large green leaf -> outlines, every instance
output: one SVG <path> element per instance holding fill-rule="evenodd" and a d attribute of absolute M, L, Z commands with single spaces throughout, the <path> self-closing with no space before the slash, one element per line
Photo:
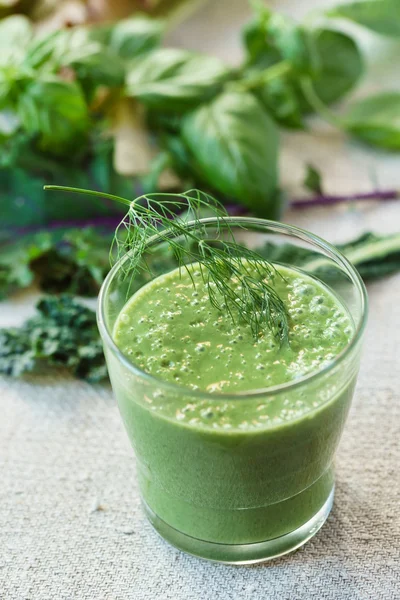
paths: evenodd
<path fill-rule="evenodd" d="M 25 67 L 32 69 L 42 69 L 48 72 L 53 72 L 59 68 L 59 57 L 63 54 L 65 47 L 65 37 L 67 33 L 65 30 L 60 30 L 35 37 L 30 43 L 25 54 L 23 63 Z"/>
<path fill-rule="evenodd" d="M 24 65 L 24 60 L 28 46 L 33 34 L 32 26 L 27 18 L 21 15 L 16 15 L 0 20 L 0 110 L 4 109 L 13 110 L 17 99 L 26 82 L 30 80 L 34 77 L 34 72 Z"/>
<path fill-rule="evenodd" d="M 284 78 L 276 78 L 262 86 L 258 92 L 258 96 L 267 109 L 270 115 L 281 125 L 290 129 L 303 129 L 303 117 L 301 107 L 298 97 L 294 88 L 289 81 Z"/>
<path fill-rule="evenodd" d="M 274 65 L 282 61 L 282 57 L 277 49 L 266 41 L 265 41 L 262 50 L 259 46 L 257 53 L 249 55 L 246 65 L 245 71 L 249 73 L 258 71 L 259 72 L 265 70 Z"/>
<path fill-rule="evenodd" d="M 146 52 L 156 47 L 159 43 L 165 28 L 164 22 L 159 19 L 153 19 L 143 16 L 136 17 L 120 21 L 112 28 L 109 41 L 110 47 L 120 56 L 125 59 L 129 59 L 134 58 L 141 53 Z"/>
<path fill-rule="evenodd" d="M 303 27 L 299 25 L 291 18 L 281 14 L 272 13 L 264 5 L 259 12 L 258 17 L 245 26 L 242 36 L 247 55 L 246 66 L 254 66 L 265 69 L 283 60 L 290 64 L 292 71 L 298 74 L 308 73 L 316 68 L 316 51 L 313 36 Z"/>
<path fill-rule="evenodd" d="M 290 63 L 292 68 L 288 74 L 273 79 L 259 90 L 260 96 L 273 117 L 284 126 L 293 127 L 301 127 L 301 119 L 298 113 L 311 111 L 311 107 L 305 99 L 299 85 L 299 75 L 307 74 L 312 79 L 315 91 L 322 101 L 329 104 L 341 98 L 354 87 L 363 72 L 363 62 L 361 53 L 353 39 L 349 36 L 336 30 L 318 29 L 307 33 L 307 44 L 304 37 L 303 54 L 301 50 L 302 44 L 298 37 L 296 28 L 291 39 L 291 30 L 284 28 L 278 37 L 266 34 L 270 24 L 261 23 L 257 26 L 253 24 L 250 37 L 246 37 L 248 56 L 246 66 L 246 74 L 253 76 L 285 60 Z"/>
<path fill-rule="evenodd" d="M 219 59 L 179 49 L 160 49 L 137 59 L 131 65 L 127 77 L 127 94 L 140 100 L 151 107 L 165 110 L 169 109 L 178 110 L 191 106 L 215 95 L 221 84 L 229 76 L 230 71 Z"/>
<path fill-rule="evenodd" d="M 400 92 L 389 92 L 380 94 L 367 98 L 352 105 L 346 116 L 346 124 L 349 131 L 364 141 L 370 144 L 392 150 L 400 150 Z"/>
<path fill-rule="evenodd" d="M 18 113 L 25 130 L 30 134 L 37 135 L 39 147 L 56 155 L 63 155 L 78 149 L 88 129 L 89 124 L 87 108 L 82 92 L 77 84 L 48 77 L 47 79 L 34 81 L 28 85 L 25 92 L 19 100 Z"/>
<path fill-rule="evenodd" d="M 30 140 L 20 133 L 11 137 L 3 147 L 3 151 L 0 155 L 0 242 L 4 231 L 13 231 L 17 228 L 34 227 L 42 227 L 66 221 L 83 222 L 97 224 L 96 218 L 103 219 L 113 215 L 122 218 L 123 210 L 119 204 L 93 197 L 87 197 L 83 203 L 81 197 L 75 196 L 60 198 L 53 192 L 43 190 L 44 184 L 71 185 L 72 181 L 77 187 L 97 190 L 122 196 L 134 198 L 140 193 L 133 180 L 118 175 L 112 165 L 113 145 L 111 140 L 92 134 L 93 138 L 88 146 L 84 146 L 83 150 L 77 147 L 67 160 L 63 157 L 57 158 L 38 152 Z"/>
<path fill-rule="evenodd" d="M 209 103 L 205 104 L 186 116 L 183 126 L 183 137 L 192 154 L 200 172 L 211 187 L 228 196 L 240 201 L 251 208 L 256 213 L 266 217 L 276 216 L 277 208 L 275 204 L 278 182 L 277 168 L 278 142 L 277 128 L 260 103 L 252 94 L 241 92 L 225 92 Z"/>
<path fill-rule="evenodd" d="M 353 88 L 358 81 L 363 72 L 364 67 L 361 53 L 353 39 L 347 35 L 338 31 L 323 29 L 314 32 L 314 37 L 315 47 L 318 59 L 318 68 L 317 72 L 313 78 L 313 85 L 316 93 L 323 102 L 327 104 L 333 103 L 341 98 Z"/>
<path fill-rule="evenodd" d="M 8 73 L 5 73 L 0 67 L 0 111 L 4 112 L 3 109 L 8 109 L 12 106 L 12 102 L 11 98 L 13 87 L 13 82 L 8 75 Z M 0 138 L 4 132 L 4 118 L 5 117 L 1 118 L 0 133 Z M 7 129 L 6 125 L 5 129 Z"/>
<path fill-rule="evenodd" d="M 13 15 L 0 21 L 0 67 L 11 64 L 17 64 L 22 60 L 27 46 L 33 34 L 33 30 L 29 19 L 21 15 Z"/>
<path fill-rule="evenodd" d="M 284 31 L 277 32 L 272 36 L 268 28 L 271 20 L 271 12 L 263 6 L 258 17 L 245 26 L 243 33 L 243 40 L 247 55 L 244 71 L 245 78 L 252 80 L 275 65 L 285 60 L 290 62 L 289 56 L 295 60 L 301 60 L 301 52 L 297 59 L 292 53 L 298 33 L 295 32 L 294 39 L 291 48 L 287 48 L 284 55 L 277 45 L 284 46 Z M 274 78 L 258 87 L 257 94 L 269 113 L 280 125 L 290 128 L 302 128 L 302 104 L 295 88 L 289 78 L 284 76 Z M 272 29 L 277 27 L 279 22 L 272 19 Z M 273 42 L 273 36 L 278 39 Z M 291 67 L 295 68 L 293 62 Z"/>
<path fill-rule="evenodd" d="M 91 39 L 90 31 L 86 28 L 78 28 L 67 32 L 64 41 L 64 49 L 60 48 L 61 52 L 59 62 L 61 66 L 65 66 L 72 67 L 75 71 L 79 80 L 89 82 L 94 85 L 104 85 L 114 87 L 124 84 L 125 70 L 122 59 L 110 47 L 104 46 L 101 42 Z"/>
<path fill-rule="evenodd" d="M 266 31 L 264 25 L 257 19 L 253 19 L 242 28 L 242 40 L 246 53 L 248 62 L 251 63 L 259 57 L 261 53 L 263 53 L 267 42 L 266 39 Z"/>
<path fill-rule="evenodd" d="M 328 11 L 328 16 L 344 18 L 352 21 L 367 28 L 376 33 L 388 36 L 395 37 L 400 36 L 400 5 L 398 0 L 363 0 L 341 5 Z"/>
<path fill-rule="evenodd" d="M 117 86 L 123 84 L 125 73 L 123 61 L 114 51 L 97 40 L 93 38 L 92 31 L 87 28 L 79 27 L 69 30 L 60 30 L 38 38 L 30 44 L 24 64 L 29 67 L 50 73 L 57 73 L 61 67 L 72 67 L 80 81 L 88 82 L 94 85 L 102 85 Z"/>
<path fill-rule="evenodd" d="M 278 50 L 283 60 L 289 62 L 294 72 L 301 74 L 308 73 L 314 69 L 316 60 L 314 44 L 314 40 L 310 33 L 300 26 L 293 20 L 286 16 L 276 13 L 270 16 L 266 29 L 267 40 L 273 44 Z"/>

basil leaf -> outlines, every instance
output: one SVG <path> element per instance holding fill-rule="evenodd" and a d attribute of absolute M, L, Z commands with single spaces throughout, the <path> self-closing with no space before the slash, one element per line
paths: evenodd
<path fill-rule="evenodd" d="M 282 126 L 292 129 L 300 129 L 304 128 L 301 106 L 295 90 L 289 81 L 283 78 L 276 78 L 264 85 L 258 92 L 258 96 L 272 117 Z"/>
<path fill-rule="evenodd" d="M 117 23 L 112 29 L 109 42 L 111 49 L 124 59 L 130 59 L 144 52 L 151 50 L 156 47 L 159 43 L 164 30 L 164 21 L 157 19 L 153 19 L 143 16 L 123 20 Z"/>
<path fill-rule="evenodd" d="M 273 14 L 269 20 L 267 28 L 267 39 L 272 42 L 279 51 L 282 58 L 290 63 L 294 71 L 303 74 L 307 74 L 315 69 L 315 51 L 313 47 L 314 43 L 312 36 L 302 27 L 296 24 L 292 19 L 280 14 Z"/>
<path fill-rule="evenodd" d="M 5 66 L 11 64 L 19 64 L 22 60 L 25 53 L 26 47 L 30 40 L 33 34 L 33 30 L 29 19 L 21 15 L 14 15 L 0 21 L 0 66 Z"/>
<path fill-rule="evenodd" d="M 125 75 L 125 69 L 122 59 L 108 47 L 104 46 L 99 42 L 91 39 L 89 30 L 82 28 L 78 28 L 68 32 L 64 42 L 64 47 L 59 61 L 61 66 L 71 66 L 75 71 L 79 80 L 84 80 L 95 85 L 118 86 L 123 84 Z"/>
<path fill-rule="evenodd" d="M 267 69 L 284 59 L 292 61 L 293 71 L 284 78 L 275 79 L 260 92 L 260 96 L 277 121 L 287 127 L 301 127 L 301 114 L 313 110 L 300 90 L 298 74 L 302 75 L 308 70 L 317 94 L 324 103 L 329 104 L 339 99 L 354 87 L 363 72 L 363 62 L 361 54 L 354 40 L 346 34 L 337 31 L 325 29 L 308 32 L 306 45 L 301 53 L 301 45 L 297 47 L 296 34 L 285 50 L 286 34 L 282 36 L 280 49 L 272 44 L 271 37 L 265 38 L 263 48 L 261 42 L 261 33 L 248 58 L 246 68 L 247 73 Z M 296 46 L 299 50 L 299 56 L 296 58 Z M 308 47 L 308 56 L 306 51 Z"/>
<path fill-rule="evenodd" d="M 346 116 L 346 123 L 348 131 L 370 144 L 391 150 L 400 150 L 400 93 L 396 92 L 389 92 L 376 95 L 360 101 L 351 106 Z"/>
<path fill-rule="evenodd" d="M 81 91 L 77 84 L 52 78 L 44 80 L 38 80 L 29 84 L 25 92 L 20 98 L 18 106 L 18 114 L 27 133 L 37 135 L 39 148 L 57 155 L 66 154 L 76 149 L 76 144 L 81 143 L 88 129 L 88 118 L 87 107 Z"/>
<path fill-rule="evenodd" d="M 32 68 L 44 70 L 53 74 L 63 67 L 69 67 L 73 68 L 79 80 L 94 85 L 120 86 L 124 82 L 125 70 L 122 59 L 112 50 L 93 38 L 92 31 L 84 28 L 75 28 L 71 30 L 63 30 L 54 32 L 33 42 L 28 51 L 24 64 Z"/>
<path fill-rule="evenodd" d="M 127 94 L 140 100 L 148 106 L 165 110 L 178 110 L 193 105 L 209 98 L 218 92 L 222 82 L 226 80 L 230 73 L 229 69 L 218 59 L 179 49 L 159 49 L 138 59 L 131 64 L 127 77 Z"/>
<path fill-rule="evenodd" d="M 313 78 L 313 85 L 316 93 L 323 102 L 327 104 L 333 103 L 342 97 L 354 87 L 363 72 L 364 65 L 361 54 L 354 40 L 346 34 L 332 30 L 323 29 L 313 32 L 315 47 L 318 58 L 318 62 L 319 66 L 318 71 Z M 311 110 L 308 104 L 304 99 L 303 106 L 305 110 Z"/>
<path fill-rule="evenodd" d="M 191 161 L 191 157 L 187 148 L 179 135 L 167 134 L 162 137 L 163 144 L 169 153 L 178 172 L 184 174 L 190 173 L 192 169 Z"/>
<path fill-rule="evenodd" d="M 282 57 L 280 52 L 271 42 L 267 37 L 267 25 L 269 18 L 269 10 L 268 16 L 263 14 L 258 20 L 251 21 L 243 30 L 242 38 L 247 56 L 246 63 L 246 67 L 253 67 L 261 70 L 266 69 L 281 61 Z"/>
<path fill-rule="evenodd" d="M 175 113 L 168 112 L 164 113 L 160 111 L 154 110 L 150 110 L 148 113 L 148 123 L 152 131 L 164 131 L 171 132 L 177 134 L 180 132 L 181 120 L 179 114 Z"/>
<path fill-rule="evenodd" d="M 271 12 L 263 6 L 259 10 L 258 18 L 247 25 L 244 31 L 243 39 L 247 52 L 247 59 L 244 74 L 250 78 L 280 62 L 284 59 L 281 51 L 271 42 L 271 35 L 266 36 L 271 18 Z M 288 77 L 279 77 L 268 82 L 256 91 L 258 97 L 271 115 L 282 126 L 295 129 L 303 127 L 302 118 L 302 106 L 297 90 Z"/>
<path fill-rule="evenodd" d="M 316 68 L 316 54 L 313 38 L 311 34 L 288 17 L 280 14 L 273 14 L 263 5 L 259 10 L 258 18 L 249 23 L 245 28 L 243 34 L 243 40 L 247 54 L 247 65 L 255 66 L 265 69 L 282 60 L 288 61 L 293 70 L 301 74 L 308 74 Z"/>
<path fill-rule="evenodd" d="M 247 56 L 250 61 L 258 56 L 264 49 L 266 42 L 266 33 L 264 28 L 260 27 L 259 23 L 253 20 L 249 23 L 245 25 L 242 31 L 242 38 L 243 44 L 245 48 Z"/>
<path fill-rule="evenodd" d="M 252 94 L 243 92 L 226 92 L 186 116 L 183 123 L 183 137 L 193 156 L 200 173 L 210 186 L 222 193 L 239 201 L 248 206 L 256 213 L 263 216 L 276 216 L 277 169 L 278 137 L 277 128 L 260 103 Z"/>
<path fill-rule="evenodd" d="M 394 37 L 400 36 L 400 8 L 398 0 L 363 0 L 342 5 L 328 11 L 328 16 L 348 19 L 379 34 Z"/>
<path fill-rule="evenodd" d="M 278 50 L 273 46 L 266 41 L 265 41 L 262 49 L 255 54 L 250 57 L 247 62 L 247 69 L 252 70 L 256 69 L 259 71 L 265 70 L 274 65 L 278 63 L 282 60 L 281 56 Z"/>
<path fill-rule="evenodd" d="M 47 72 L 56 70 L 59 65 L 59 57 L 63 54 L 65 45 L 64 42 L 66 32 L 63 29 L 58 31 L 55 31 L 35 39 L 29 44 L 23 64 L 27 67 L 33 69 L 40 69 L 44 67 Z"/>
<path fill-rule="evenodd" d="M 257 14 L 255 18 L 247 24 L 244 27 L 242 31 L 242 40 L 249 60 L 257 59 L 265 50 L 266 45 L 270 43 L 267 40 L 267 28 L 272 12 L 264 5 L 259 5 L 256 9 Z"/>
<path fill-rule="evenodd" d="M 13 81 L 9 78 L 7 73 L 0 69 L 0 110 L 7 108 L 12 104 L 11 100 L 11 96 L 13 88 Z"/>

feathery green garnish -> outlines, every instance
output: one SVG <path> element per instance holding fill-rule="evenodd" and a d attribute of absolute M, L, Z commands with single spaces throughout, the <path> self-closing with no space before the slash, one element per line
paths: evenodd
<path fill-rule="evenodd" d="M 132 201 L 116 196 L 95 191 L 59 186 L 44 186 L 48 189 L 93 195 L 121 202 L 130 208 L 116 231 L 111 254 L 119 259 L 128 254 L 126 273 L 132 278 L 140 270 L 150 270 L 144 257 L 146 251 L 151 250 L 151 238 L 156 235 L 157 243 L 163 242 L 168 244 L 180 268 L 185 268 L 190 275 L 189 264 L 198 263 L 202 278 L 207 287 L 211 304 L 219 310 L 228 312 L 233 321 L 238 318 L 249 325 L 255 337 L 266 327 L 270 328 L 281 342 L 288 341 L 288 315 L 286 307 L 271 285 L 267 281 L 279 275 L 274 266 L 255 252 L 237 243 L 231 230 L 226 210 L 220 202 L 204 192 L 193 190 L 178 194 L 157 193 L 144 195 Z M 206 223 L 199 216 L 205 208 L 215 221 L 216 234 L 213 240 L 208 239 Z M 222 238 L 223 230 L 229 239 Z"/>

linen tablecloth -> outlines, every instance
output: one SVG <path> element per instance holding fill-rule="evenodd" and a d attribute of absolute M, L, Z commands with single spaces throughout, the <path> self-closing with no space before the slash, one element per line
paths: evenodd
<path fill-rule="evenodd" d="M 369 285 L 370 317 L 366 336 L 362 367 L 353 405 L 336 460 L 337 476 L 335 507 L 326 524 L 313 540 L 293 555 L 256 567 L 231 567 L 204 562 L 181 553 L 164 542 L 149 526 L 140 508 L 132 452 L 109 387 L 78 382 L 62 373 L 16 381 L 0 380 L 0 600 L 396 600 L 400 598 L 400 390 L 400 274 Z M 300 133 L 285 137 L 282 158 L 283 183 L 288 190 L 297 190 L 307 160 L 322 168 L 329 192 L 370 191 L 373 180 L 386 187 L 398 183 L 398 157 L 365 151 L 324 126 L 317 126 L 316 134 Z M 381 205 L 374 203 L 352 207 L 286 213 L 283 220 L 305 227 L 334 242 L 344 241 L 366 230 L 381 232 L 400 232 L 400 202 Z M 210 5 L 213 14 L 202 12 L 192 24 L 176 36 L 177 43 L 188 45 L 207 29 L 209 36 L 203 39 L 203 46 L 215 44 L 214 24 L 225 17 L 216 1 Z M 34 296 L 24 294 L 0 305 L 0 325 L 16 324 L 31 313 Z M 238 0 L 229 2 L 231 16 L 241 22 L 243 10 Z M 219 41 L 220 54 L 231 54 L 232 35 Z M 300 11 L 314 3 L 274 2 Z M 375 66 L 378 84 L 383 73 L 378 60 Z"/>
<path fill-rule="evenodd" d="M 399 394 L 400 338 L 400 274 L 369 286 L 370 312 L 361 372 L 351 412 L 337 456 L 337 483 L 334 509 L 326 524 L 313 540 L 294 554 L 261 566 L 241 568 L 212 564 L 187 556 L 165 543 L 151 528 L 140 509 L 133 455 L 109 387 L 105 385 L 92 386 L 58 374 L 18 381 L 0 380 L 0 598 L 6 600 L 293 600 L 301 599 L 370 600 L 397 600 L 400 596 L 400 520 L 399 516 L 400 412 Z M 393 203 L 385 207 L 375 206 L 354 210 L 344 209 L 287 214 L 285 220 L 305 225 L 333 241 L 341 230 L 344 236 L 371 228 L 381 231 L 392 231 L 400 222 L 400 204 Z M 1 320 L 19 317 L 32 298 L 21 297 L 13 307 L 11 303 L 2 304 Z"/>

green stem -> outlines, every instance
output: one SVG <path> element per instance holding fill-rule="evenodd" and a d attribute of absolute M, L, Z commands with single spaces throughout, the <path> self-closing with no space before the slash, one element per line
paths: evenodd
<path fill-rule="evenodd" d="M 255 75 L 251 76 L 246 79 L 242 80 L 239 84 L 242 90 L 248 91 L 256 89 L 264 85 L 274 79 L 287 75 L 291 70 L 291 64 L 287 61 L 282 61 L 274 65 Z"/>
<path fill-rule="evenodd" d="M 332 112 L 319 97 L 315 91 L 312 81 L 310 78 L 303 77 L 300 82 L 301 88 L 306 99 L 316 113 L 322 118 L 328 122 L 335 127 L 341 129 L 345 129 L 345 125 L 342 119 Z"/>
<path fill-rule="evenodd" d="M 78 188 L 64 186 L 52 185 L 45 185 L 44 188 L 45 190 L 49 190 L 66 192 L 90 195 L 103 198 L 107 198 L 118 202 L 131 207 L 131 201 L 122 197 L 107 193 L 103 192 L 99 192 L 94 190 L 90 190 Z"/>

